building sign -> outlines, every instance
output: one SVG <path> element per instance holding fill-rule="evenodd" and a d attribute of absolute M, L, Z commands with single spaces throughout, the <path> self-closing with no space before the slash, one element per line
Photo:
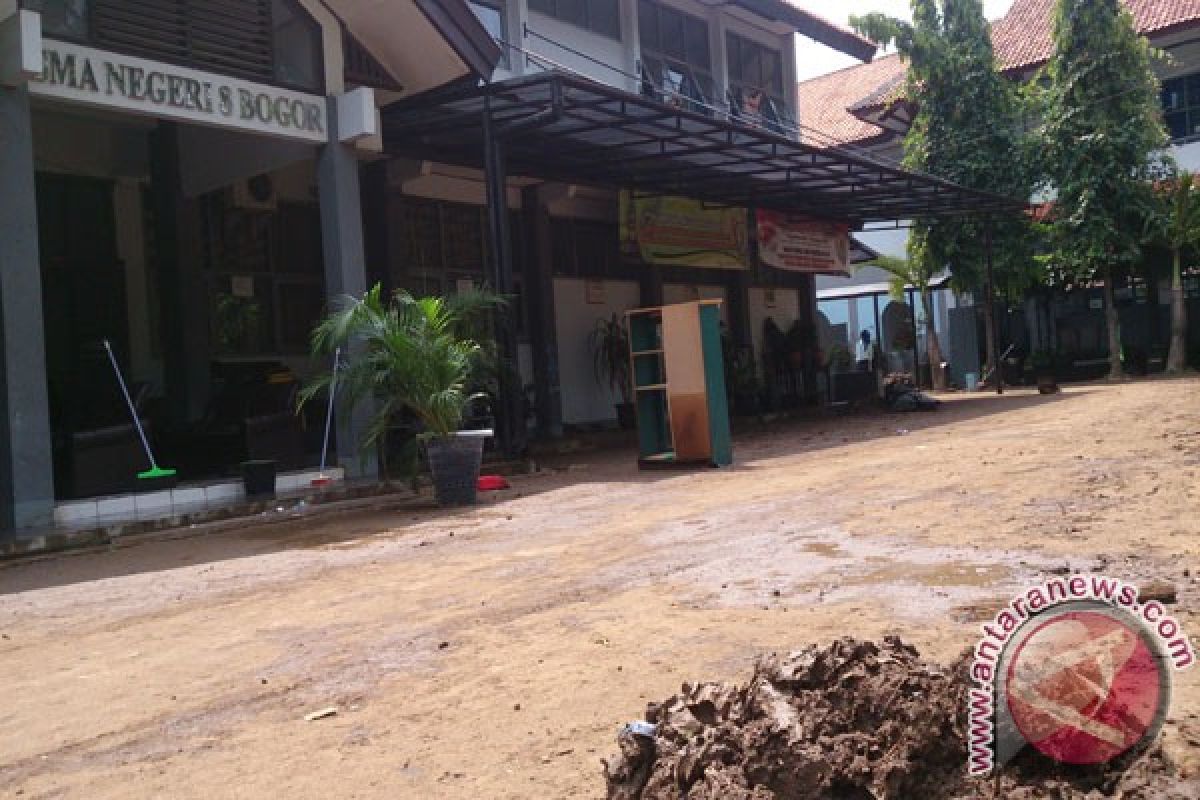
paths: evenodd
<path fill-rule="evenodd" d="M 760 257 L 763 263 L 782 270 L 801 272 L 831 274 L 849 274 L 849 235 L 846 225 L 816 221 L 776 211 L 758 210 L 756 214 L 757 237 Z"/>
<path fill-rule="evenodd" d="M 70 101 L 104 108 L 319 143 L 328 141 L 325 98 L 192 69 L 47 39 L 43 43 L 43 72 L 28 84 L 31 95 Z"/>
<path fill-rule="evenodd" d="M 620 234 L 623 253 L 640 256 L 645 263 L 728 269 L 748 269 L 747 211 L 742 208 L 711 207 L 691 198 L 663 196 L 641 196 L 623 190 L 620 194 Z"/>

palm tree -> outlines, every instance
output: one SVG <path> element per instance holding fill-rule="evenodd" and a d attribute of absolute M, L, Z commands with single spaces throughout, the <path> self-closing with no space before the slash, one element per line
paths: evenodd
<path fill-rule="evenodd" d="M 900 300 L 904 299 L 906 288 L 911 287 L 917 290 L 920 296 L 926 334 L 927 353 L 931 369 L 933 388 L 940 391 L 946 389 L 946 379 L 942 367 L 943 359 L 934 319 L 931 284 L 934 276 L 930 271 L 907 259 L 881 255 L 865 265 L 878 267 L 891 275 L 890 292 L 893 297 Z"/>
<path fill-rule="evenodd" d="M 400 412 L 408 411 L 422 424 L 426 436 L 445 437 L 460 429 L 468 403 L 480 394 L 471 391 L 491 370 L 494 344 L 487 336 L 486 319 L 507 301 L 482 289 L 445 298 L 431 297 L 416 298 L 401 290 L 386 301 L 378 283 L 360 298 L 348 297 L 312 331 L 312 353 L 329 354 L 339 347 L 351 354 L 337 374 L 338 389 L 354 404 L 369 398 L 377 404 L 361 445 L 366 448 L 379 442 Z M 324 375 L 309 382 L 301 396 L 301 404 L 328 388 L 332 376 Z"/>
<path fill-rule="evenodd" d="M 1161 185 L 1159 189 L 1158 238 L 1171 249 L 1173 263 L 1171 290 L 1171 336 L 1166 368 L 1168 373 L 1177 373 L 1183 371 L 1186 365 L 1186 346 L 1187 314 L 1182 279 L 1182 256 L 1184 249 L 1200 243 L 1200 181 L 1189 171 L 1181 171 L 1172 182 Z"/>

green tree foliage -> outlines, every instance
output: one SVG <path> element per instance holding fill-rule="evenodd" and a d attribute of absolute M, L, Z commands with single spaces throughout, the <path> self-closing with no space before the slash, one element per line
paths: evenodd
<path fill-rule="evenodd" d="M 908 65 L 905 98 L 917 111 L 904 143 L 904 165 L 966 186 L 1026 201 L 1035 183 L 1020 87 L 999 74 L 990 37 L 990 29 L 979 0 L 912 0 L 913 24 L 875 13 L 851 19 L 861 33 L 886 46 L 894 45 Z M 982 286 L 984 269 L 983 234 L 985 222 L 976 216 L 920 219 L 910 243 L 910 259 L 933 261 L 937 269 L 950 267 L 955 284 L 969 290 Z M 998 282 L 1017 291 L 1027 285 L 1035 273 L 1030 270 L 1028 226 L 1020 215 L 999 215 L 993 220 Z"/>
<path fill-rule="evenodd" d="M 1182 171 L 1171 180 L 1156 185 L 1154 213 L 1149 222 L 1150 240 L 1167 246 L 1172 256 L 1171 309 L 1171 337 L 1166 369 L 1170 373 L 1179 373 L 1186 367 L 1186 341 L 1187 315 L 1182 278 L 1183 253 L 1200 245 L 1200 180 L 1190 172 Z"/>
<path fill-rule="evenodd" d="M 990 30 L 980 0 L 911 0 L 912 24 L 877 13 L 851 19 L 855 29 L 884 46 L 893 45 L 907 64 L 906 98 L 917 110 L 904 144 L 904 166 L 950 180 L 965 186 L 1010 197 L 1022 203 L 1029 198 L 1036 182 L 1023 93 L 1017 85 L 999 73 L 991 41 Z M 987 234 L 992 235 L 996 289 L 1016 295 L 1038 278 L 1029 223 L 1023 215 L 1012 213 L 983 218 L 976 216 L 916 218 L 907 249 L 913 268 L 930 275 L 949 268 L 955 288 L 978 291 L 985 283 Z M 989 325 L 989 358 L 995 358 Z"/>
<path fill-rule="evenodd" d="M 1120 336 L 1113 298 L 1113 281 L 1141 255 L 1145 218 L 1152 213 L 1152 180 L 1166 176 L 1170 165 L 1164 152 L 1168 139 L 1162 123 L 1158 82 L 1152 70 L 1152 52 L 1147 42 L 1137 35 L 1131 16 L 1118 0 L 1058 0 L 1053 20 L 1054 53 L 1040 82 L 1045 88 L 1041 104 L 1045 174 L 1057 195 L 1052 223 L 1051 275 L 1060 284 L 1073 287 L 1103 281 L 1110 356 L 1110 378 L 1122 377 Z"/>

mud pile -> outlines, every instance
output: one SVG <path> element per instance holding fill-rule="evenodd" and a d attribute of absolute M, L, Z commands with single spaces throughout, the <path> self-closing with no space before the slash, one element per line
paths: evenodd
<path fill-rule="evenodd" d="M 1131 763 L 1099 769 L 1070 770 L 1033 756 L 1007 767 L 998 786 L 994 780 L 975 781 L 966 776 L 966 703 L 968 658 L 947 669 L 922 661 L 915 649 L 890 636 L 880 644 L 844 638 L 825 648 L 812 647 L 787 655 L 760 658 L 750 682 L 743 686 L 721 683 L 685 684 L 680 693 L 647 709 L 646 720 L 657 726 L 653 739 L 624 731 L 619 738 L 621 753 L 604 764 L 608 800 L 962 800 L 991 797 L 1085 799 L 1112 797 L 1139 800 L 1200 797 L 1200 783 L 1182 783 L 1155 748 Z"/>

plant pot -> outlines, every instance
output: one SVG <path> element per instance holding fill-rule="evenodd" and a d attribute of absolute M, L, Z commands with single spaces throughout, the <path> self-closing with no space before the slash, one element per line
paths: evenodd
<path fill-rule="evenodd" d="M 273 460 L 252 460 L 241 463 L 244 489 L 247 498 L 262 498 L 273 497 L 276 491 L 277 461 Z"/>
<path fill-rule="evenodd" d="M 476 502 L 477 485 L 485 436 L 466 431 L 448 436 L 431 438 L 426 443 L 426 450 L 434 486 L 437 503 L 443 507 L 471 505 Z"/>
<path fill-rule="evenodd" d="M 636 417 L 634 404 L 631 401 L 614 404 L 619 428 L 623 430 L 633 430 L 636 426 Z"/>
<path fill-rule="evenodd" d="M 1039 394 L 1045 395 L 1058 393 L 1059 389 L 1055 375 L 1051 373 L 1039 373 L 1037 376 L 1037 385 Z"/>

